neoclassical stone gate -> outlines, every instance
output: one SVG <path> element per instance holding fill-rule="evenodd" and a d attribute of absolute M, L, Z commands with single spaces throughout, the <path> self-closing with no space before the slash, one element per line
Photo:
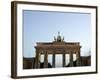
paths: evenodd
<path fill-rule="evenodd" d="M 81 47 L 79 42 L 66 42 L 65 43 L 64 38 L 65 37 L 61 38 L 59 31 L 58 34 L 57 38 L 55 37 L 54 36 L 54 41 L 52 42 L 47 42 L 49 43 L 43 42 L 37 42 L 37 46 L 35 46 L 36 52 L 35 64 L 35 68 L 40 68 L 40 58 L 43 53 L 44 55 L 44 68 L 47 68 L 48 66 L 48 55 L 51 54 L 52 54 L 52 67 L 55 67 L 55 55 L 58 54 L 62 54 L 62 58 L 63 60 L 62 61 L 63 65 L 61 66 L 65 67 L 66 65 L 66 54 L 69 54 L 70 56 L 70 62 L 69 63 L 71 68 L 73 65 L 73 54 L 76 54 L 76 65 L 79 66 L 80 66 L 80 49 Z"/>

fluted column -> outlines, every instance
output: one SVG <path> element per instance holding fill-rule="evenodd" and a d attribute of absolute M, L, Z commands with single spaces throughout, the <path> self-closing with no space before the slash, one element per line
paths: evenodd
<path fill-rule="evenodd" d="M 53 53 L 52 60 L 52 66 L 54 69 L 55 65 L 55 53 Z"/>
<path fill-rule="evenodd" d="M 73 65 L 73 55 L 72 51 L 68 54 L 70 54 L 70 67 L 74 66 Z"/>
<path fill-rule="evenodd" d="M 48 54 L 49 53 L 45 52 L 44 59 L 44 68 L 48 68 Z"/>

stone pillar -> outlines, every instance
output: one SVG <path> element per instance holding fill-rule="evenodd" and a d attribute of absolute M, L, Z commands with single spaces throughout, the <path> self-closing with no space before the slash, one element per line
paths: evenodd
<path fill-rule="evenodd" d="M 74 66 L 73 65 L 73 55 L 72 51 L 68 54 L 70 54 L 70 67 Z"/>
<path fill-rule="evenodd" d="M 62 62 L 63 60 L 63 67 L 67 66 L 66 65 L 66 54 L 65 53 L 61 55 L 64 56 L 61 58 L 63 58 Z"/>
<path fill-rule="evenodd" d="M 81 65 L 80 56 L 80 51 L 78 52 L 76 52 L 76 58 L 77 62 L 76 60 L 76 66 L 80 66 Z"/>
<path fill-rule="evenodd" d="M 38 68 L 40 68 L 41 58 L 41 53 L 39 53 L 38 60 Z"/>
<path fill-rule="evenodd" d="M 48 68 L 48 54 L 49 53 L 45 52 L 44 59 L 44 68 Z"/>
<path fill-rule="evenodd" d="M 35 64 L 35 68 L 39 68 L 40 67 L 39 65 L 40 63 L 39 58 L 40 54 L 39 56 L 39 52 L 36 48 L 36 53 Z"/>
<path fill-rule="evenodd" d="M 55 53 L 53 53 L 52 60 L 52 66 L 54 69 L 55 65 Z"/>

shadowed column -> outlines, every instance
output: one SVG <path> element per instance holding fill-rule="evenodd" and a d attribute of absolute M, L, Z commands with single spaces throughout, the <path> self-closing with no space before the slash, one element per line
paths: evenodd
<path fill-rule="evenodd" d="M 74 66 L 73 65 L 73 55 L 72 51 L 68 54 L 70 54 L 70 67 Z"/>
<path fill-rule="evenodd" d="M 45 52 L 44 61 L 44 68 L 48 68 L 48 54 L 49 53 Z"/>
<path fill-rule="evenodd" d="M 66 65 L 66 60 L 65 62 L 66 58 L 66 54 L 64 54 L 66 53 L 62 54 L 63 58 L 63 67 L 67 66 Z"/>
<path fill-rule="evenodd" d="M 36 54 L 35 63 L 35 68 L 39 68 L 40 61 L 39 60 L 39 54 L 38 50 L 36 50 Z"/>
<path fill-rule="evenodd" d="M 80 66 L 81 62 L 80 61 L 80 52 L 76 52 L 76 61 L 77 59 L 76 64 L 78 66 Z"/>
<path fill-rule="evenodd" d="M 54 69 L 55 65 L 55 54 L 53 52 L 52 61 L 52 66 Z"/>

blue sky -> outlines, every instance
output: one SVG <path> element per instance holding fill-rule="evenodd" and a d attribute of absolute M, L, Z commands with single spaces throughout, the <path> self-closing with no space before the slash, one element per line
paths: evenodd
<path fill-rule="evenodd" d="M 91 42 L 91 35 L 90 35 L 91 33 L 90 28 L 91 20 L 91 16 L 90 14 L 82 13 L 68 12 L 64 13 L 66 12 L 57 12 L 47 11 L 49 12 L 45 11 L 35 11 L 27 10 L 23 10 L 23 56 L 26 57 L 34 57 L 35 55 L 35 50 L 34 46 L 36 46 L 36 42 L 52 42 L 55 35 L 56 37 L 58 33 L 59 30 L 62 37 L 63 35 L 64 37 L 66 42 L 80 42 L 81 47 L 82 45 L 81 51 L 81 55 L 85 55 L 84 56 L 88 55 L 88 53 L 91 47 L 90 48 Z"/>

